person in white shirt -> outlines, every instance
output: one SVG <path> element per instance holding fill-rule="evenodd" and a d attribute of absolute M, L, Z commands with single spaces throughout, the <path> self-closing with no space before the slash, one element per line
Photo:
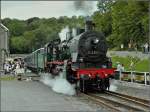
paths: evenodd
<path fill-rule="evenodd" d="M 7 65 L 5 61 L 4 66 L 5 75 L 7 72 Z"/>
<path fill-rule="evenodd" d="M 145 52 L 146 53 L 148 53 L 148 48 L 149 46 L 147 42 L 144 46 Z"/>
<path fill-rule="evenodd" d="M 123 70 L 124 72 L 124 65 L 119 63 L 118 61 L 117 70 L 118 72 L 119 70 L 120 79 L 121 81 L 121 77 Z"/>
<path fill-rule="evenodd" d="M 117 71 L 120 71 L 121 69 L 121 65 L 118 61 L 117 64 L 118 62 L 117 67 Z"/>
<path fill-rule="evenodd" d="M 10 64 L 7 62 L 5 62 L 4 66 L 5 74 L 9 73 L 10 69 Z"/>
<path fill-rule="evenodd" d="M 18 62 L 16 65 L 16 69 L 20 69 L 20 64 Z"/>

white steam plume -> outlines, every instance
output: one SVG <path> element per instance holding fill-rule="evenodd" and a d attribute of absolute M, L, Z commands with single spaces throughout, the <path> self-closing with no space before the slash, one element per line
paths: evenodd
<path fill-rule="evenodd" d="M 73 86 L 64 78 L 63 77 L 63 73 L 60 73 L 60 75 L 55 77 L 54 79 L 53 76 L 51 74 L 47 73 L 43 73 L 42 75 L 41 73 L 41 82 L 42 82 L 46 85 L 50 86 L 52 89 L 54 91 L 58 93 L 62 93 L 68 95 L 75 95 L 75 90 Z"/>
<path fill-rule="evenodd" d="M 96 6 L 97 8 L 96 3 L 97 5 L 97 1 L 88 1 L 84 0 L 80 0 L 78 1 L 74 1 L 74 2 L 73 6 L 74 4 L 74 8 L 76 11 L 80 11 L 80 12 L 84 13 L 85 16 L 89 16 L 93 13 L 93 9 L 94 11 Z"/>
<path fill-rule="evenodd" d="M 67 25 L 64 29 L 63 28 L 59 34 L 59 38 L 60 36 L 61 41 L 66 40 L 66 35 L 68 31 L 69 33 L 69 27 Z"/>
<path fill-rule="evenodd" d="M 115 80 L 111 79 L 110 80 L 110 90 L 112 91 L 116 91 L 117 90 L 117 86 L 114 84 L 116 83 Z"/>

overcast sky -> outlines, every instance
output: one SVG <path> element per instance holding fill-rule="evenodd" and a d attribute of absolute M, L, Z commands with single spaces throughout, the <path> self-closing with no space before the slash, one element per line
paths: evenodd
<path fill-rule="evenodd" d="M 93 12 L 97 10 L 96 1 L 86 1 L 86 3 L 84 3 L 85 7 L 84 5 L 85 10 L 78 10 L 75 8 L 74 1 L 1 1 L 1 17 L 2 19 L 7 17 L 12 18 L 23 19 L 27 19 L 33 17 L 47 18 L 51 17 L 68 16 L 70 17 L 74 15 L 89 15 Z M 86 7 L 90 7 L 87 9 L 90 11 L 87 11 Z"/>

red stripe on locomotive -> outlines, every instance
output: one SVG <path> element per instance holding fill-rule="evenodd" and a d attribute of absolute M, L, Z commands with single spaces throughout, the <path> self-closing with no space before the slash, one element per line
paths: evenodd
<path fill-rule="evenodd" d="M 102 68 L 98 69 L 94 68 L 90 68 L 88 69 L 78 69 L 77 72 L 77 77 L 79 80 L 81 74 L 82 75 L 87 75 L 92 78 L 95 78 L 98 74 L 99 77 L 103 79 L 104 78 L 106 78 L 110 76 L 114 75 L 116 69 L 114 68 L 109 68 L 111 69 L 106 68 Z"/>

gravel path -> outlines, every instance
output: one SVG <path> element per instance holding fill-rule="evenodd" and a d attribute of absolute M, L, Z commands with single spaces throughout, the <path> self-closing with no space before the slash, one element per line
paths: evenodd
<path fill-rule="evenodd" d="M 150 58 L 150 52 L 149 54 L 145 54 L 141 52 L 129 51 L 108 51 L 107 55 L 110 56 L 116 55 L 117 56 L 123 57 L 130 56 L 137 57 L 141 59 L 146 59 Z"/>

